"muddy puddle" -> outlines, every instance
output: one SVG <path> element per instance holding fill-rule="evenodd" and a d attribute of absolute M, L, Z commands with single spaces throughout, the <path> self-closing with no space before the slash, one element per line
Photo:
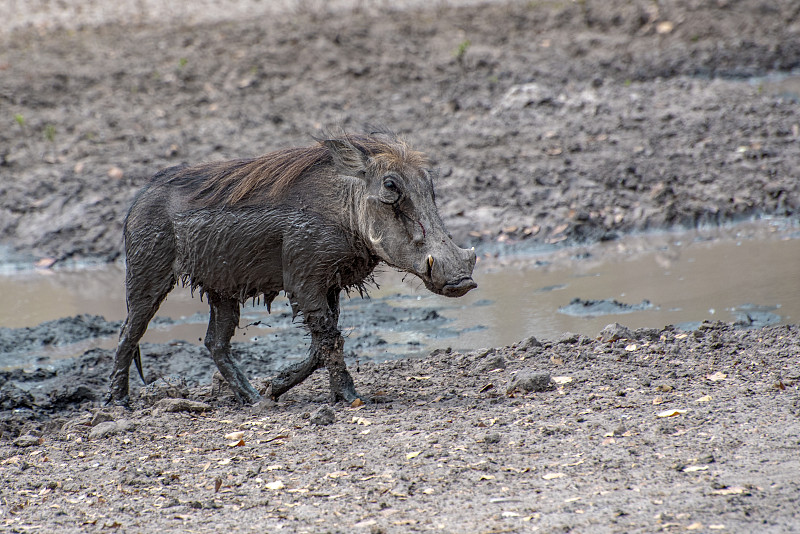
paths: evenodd
<path fill-rule="evenodd" d="M 358 296 L 344 300 L 341 325 L 348 339 L 348 348 L 366 359 L 384 359 L 422 354 L 434 348 L 468 349 L 508 345 L 526 337 L 557 338 L 568 332 L 594 336 L 606 325 L 617 321 L 631 328 L 677 325 L 690 330 L 705 319 L 739 323 L 744 327 L 797 322 L 800 314 L 800 243 L 797 229 L 766 225 L 680 234 L 649 234 L 586 247 L 569 247 L 546 251 L 503 251 L 483 255 L 475 271 L 479 289 L 458 300 L 432 295 L 414 277 L 386 270 L 377 275 L 378 286 L 365 301 Z M 125 316 L 122 266 L 115 264 L 50 270 L 7 268 L 0 275 L 0 325 L 7 335 L 24 337 L 21 328 L 82 314 L 104 317 L 105 322 L 82 340 L 30 346 L 0 350 L 0 368 L 39 366 L 49 360 L 76 356 L 93 347 L 113 348 L 118 324 Z M 285 360 L 303 356 L 307 341 L 301 328 L 292 322 L 287 300 L 277 299 L 270 316 L 262 306 L 247 304 L 234 341 L 279 343 Z M 180 287 L 168 297 L 142 343 L 166 343 L 177 339 L 201 345 L 207 321 L 207 304 Z"/>

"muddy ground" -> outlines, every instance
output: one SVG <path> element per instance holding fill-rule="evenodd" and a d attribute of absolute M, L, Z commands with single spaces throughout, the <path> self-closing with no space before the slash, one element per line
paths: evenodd
<path fill-rule="evenodd" d="M 197 24 L 147 17 L 101 25 L 35 26 L 0 32 L 0 243 L 14 248 L 22 264 L 56 267 L 74 260 L 111 261 L 121 256 L 121 220 L 136 190 L 160 167 L 177 163 L 256 155 L 275 148 L 308 143 L 319 128 L 377 123 L 391 127 L 431 154 L 441 170 L 437 196 L 443 216 L 457 241 L 491 251 L 499 246 L 591 242 L 641 230 L 716 224 L 761 217 L 798 218 L 799 95 L 772 82 L 800 67 L 800 9 L 794 1 L 660 2 L 616 0 L 599 2 L 517 2 L 458 7 L 457 2 L 391 12 L 362 5 L 354 11 L 311 2 L 275 15 Z M 0 517 L 4 531 L 130 532 L 197 531 L 399 532 L 658 531 L 788 532 L 800 529 L 798 471 L 800 424 L 798 329 L 790 326 L 745 330 L 708 323 L 695 332 L 660 329 L 550 340 L 382 363 L 350 360 L 358 389 L 372 402 L 362 407 L 326 406 L 327 385 L 322 371 L 272 406 L 237 408 L 220 383 L 211 383 L 212 366 L 202 347 L 188 342 L 151 346 L 148 373 L 165 377 L 146 389 L 135 386 L 133 411 L 101 407 L 113 354 L 98 348 L 62 365 L 1 374 Z M 99 337 L 118 326 L 92 316 L 0 334 L 0 344 L 55 344 L 62 332 Z M 251 376 L 267 378 L 274 361 L 252 347 L 241 354 Z"/>

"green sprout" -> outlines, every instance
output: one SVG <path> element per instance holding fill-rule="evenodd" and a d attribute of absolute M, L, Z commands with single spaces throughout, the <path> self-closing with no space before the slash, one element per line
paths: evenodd
<path fill-rule="evenodd" d="M 54 142 L 56 138 L 56 127 L 51 124 L 47 124 L 44 128 L 44 138 L 50 142 Z"/>
<path fill-rule="evenodd" d="M 468 39 L 466 39 L 460 43 L 454 53 L 455 58 L 460 62 L 462 62 L 464 56 L 471 45 L 471 41 Z"/>

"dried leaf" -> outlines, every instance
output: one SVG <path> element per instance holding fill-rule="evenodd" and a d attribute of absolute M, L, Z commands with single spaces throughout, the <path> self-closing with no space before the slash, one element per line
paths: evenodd
<path fill-rule="evenodd" d="M 365 418 L 361 417 L 353 417 L 352 422 L 353 423 L 359 425 L 368 426 L 372 424 L 373 423 L 369 420 Z"/>
<path fill-rule="evenodd" d="M 625 347 L 625 349 L 626 351 L 631 352 L 636 351 L 638 348 L 639 347 L 635 344 L 630 344 Z"/>
<path fill-rule="evenodd" d="M 551 377 L 551 380 L 558 385 L 563 385 L 569 383 L 573 381 L 573 378 L 568 376 L 558 376 L 556 377 Z"/>
<path fill-rule="evenodd" d="M 710 395 L 706 395 L 695 400 L 694 402 L 699 403 L 711 402 L 712 398 Z"/>
<path fill-rule="evenodd" d="M 727 376 L 726 374 L 719 371 L 718 371 L 714 373 L 706 376 L 706 379 L 713 382 L 720 381 L 724 380 Z"/>
<path fill-rule="evenodd" d="M 231 463 L 232 459 L 228 458 L 220 460 L 216 463 L 221 466 L 229 465 Z"/>
<path fill-rule="evenodd" d="M 703 527 L 702 523 L 696 522 L 694 522 L 686 527 L 685 526 L 686 530 L 699 530 L 703 528 Z"/>
<path fill-rule="evenodd" d="M 667 34 L 673 31 L 674 27 L 674 23 L 670 21 L 662 21 L 657 23 L 655 28 L 658 34 Z"/>
<path fill-rule="evenodd" d="M 406 459 L 409 460 L 415 458 L 420 455 L 422 451 L 416 451 L 409 453 L 406 455 Z"/>
<path fill-rule="evenodd" d="M 479 479 L 479 481 L 488 480 L 493 480 L 497 478 L 493 475 L 483 474 Z"/>
<path fill-rule="evenodd" d="M 214 488 L 215 493 L 218 493 L 222 485 L 222 480 L 219 476 L 215 479 Z"/>
<path fill-rule="evenodd" d="M 51 257 L 45 257 L 36 261 L 35 266 L 37 268 L 46 269 L 50 267 L 56 263 L 56 259 Z"/>
<path fill-rule="evenodd" d="M 695 465 L 691 466 L 687 466 L 687 467 L 683 469 L 683 472 L 695 472 L 708 470 L 710 468 L 707 466 L 702 466 Z"/>
<path fill-rule="evenodd" d="M 658 413 L 657 416 L 662 418 L 667 417 L 672 417 L 687 413 L 689 410 L 681 409 L 669 409 L 671 410 L 666 410 Z"/>
<path fill-rule="evenodd" d="M 356 398 L 351 404 L 351 408 L 357 408 L 363 406 L 364 406 L 365 403 L 359 398 Z"/>
<path fill-rule="evenodd" d="M 230 441 L 237 441 L 243 438 L 245 432 L 241 431 L 236 431 L 226 434 L 223 438 Z"/>
<path fill-rule="evenodd" d="M 714 495 L 736 495 L 745 493 L 745 488 L 738 486 L 733 486 L 712 491 L 711 494 Z"/>
<path fill-rule="evenodd" d="M 405 378 L 408 381 L 419 381 L 428 380 L 432 378 L 431 376 L 410 376 Z"/>
<path fill-rule="evenodd" d="M 547 473 L 542 476 L 543 479 L 547 480 L 551 480 L 561 478 L 566 476 L 566 474 L 558 472 L 554 472 L 556 473 Z"/>
<path fill-rule="evenodd" d="M 653 405 L 659 405 L 665 402 L 663 397 L 662 396 L 658 396 L 654 398 L 652 402 Z"/>
<path fill-rule="evenodd" d="M 285 484 L 280 480 L 278 480 L 265 484 L 265 488 L 275 491 L 277 491 L 285 488 Z"/>
<path fill-rule="evenodd" d="M 245 445 L 245 441 L 243 439 L 239 439 L 241 440 L 227 443 L 228 447 L 240 447 Z"/>

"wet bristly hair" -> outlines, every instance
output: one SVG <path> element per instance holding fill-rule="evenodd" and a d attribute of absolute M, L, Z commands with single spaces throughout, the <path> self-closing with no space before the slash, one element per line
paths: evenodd
<path fill-rule="evenodd" d="M 281 149 L 256 158 L 207 163 L 182 169 L 169 180 L 174 184 L 191 184 L 196 188 L 192 197 L 196 205 L 207 207 L 212 206 L 234 207 L 263 199 L 278 200 L 284 195 L 290 186 L 306 173 L 317 167 L 334 165 L 334 158 L 328 146 L 331 142 L 349 145 L 366 155 L 371 166 L 368 170 L 376 174 L 382 174 L 390 170 L 398 170 L 407 165 L 418 167 L 428 166 L 426 155 L 409 148 L 405 141 L 390 133 L 381 132 L 373 134 L 344 134 L 317 139 L 317 143 L 311 146 Z"/>

